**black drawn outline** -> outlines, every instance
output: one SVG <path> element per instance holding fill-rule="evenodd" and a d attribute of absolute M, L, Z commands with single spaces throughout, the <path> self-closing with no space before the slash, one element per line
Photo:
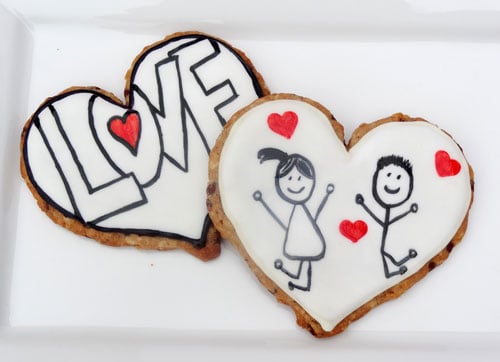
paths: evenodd
<path fill-rule="evenodd" d="M 383 220 L 377 217 L 375 213 L 367 207 L 364 201 L 364 197 L 358 193 L 355 197 L 355 202 L 363 207 L 363 209 L 383 228 L 380 250 L 382 258 L 385 277 L 388 278 L 406 273 L 408 269 L 404 264 L 411 259 L 417 257 L 417 252 L 413 249 L 409 249 L 408 254 L 399 261 L 386 250 L 386 242 L 389 226 L 405 217 L 411 213 L 416 213 L 418 210 L 418 204 L 412 203 L 409 209 L 401 214 L 391 219 L 391 209 L 402 205 L 407 202 L 411 195 L 413 190 L 413 175 L 411 162 L 400 156 L 392 155 L 382 157 L 378 160 L 376 170 L 372 178 L 372 194 L 375 200 L 385 211 Z M 403 199 L 395 203 L 387 203 L 379 194 L 377 187 L 379 180 L 379 174 L 385 167 L 391 165 L 396 166 L 408 174 L 409 178 L 408 192 Z M 391 195 L 396 195 L 401 191 L 401 187 L 394 189 L 389 188 L 388 185 L 384 185 L 384 191 Z M 389 269 L 388 261 L 399 268 L 397 271 L 390 272 Z M 400 180 L 401 174 L 397 176 L 397 180 Z M 387 176 L 390 177 L 392 173 L 388 173 Z"/>
<path fill-rule="evenodd" d="M 45 109 L 59 100 L 77 93 L 87 93 L 103 99 L 126 110 L 133 110 L 135 92 L 146 101 L 156 122 L 161 143 L 163 139 L 157 115 L 164 115 L 164 109 L 161 86 L 158 91 L 161 109 L 157 110 L 138 86 L 133 83 L 136 73 L 142 62 L 149 54 L 170 43 L 184 39 L 193 39 L 181 46 L 185 47 L 203 40 L 209 40 L 213 45 L 222 46 L 237 58 L 251 80 L 257 97 L 261 97 L 265 94 L 263 89 L 260 85 L 257 75 L 236 50 L 213 38 L 202 34 L 187 34 L 181 36 L 173 37 L 157 44 L 141 54 L 134 64 L 129 81 L 126 88 L 129 92 L 129 98 L 127 104 L 123 104 L 107 95 L 104 91 L 94 87 L 80 88 L 67 91 L 48 99 L 39 106 L 26 130 L 25 140 L 23 146 L 23 159 L 29 179 L 39 195 L 60 213 L 69 218 L 75 219 L 83 224 L 99 231 L 110 232 L 131 233 L 148 236 L 162 236 L 187 242 L 200 249 L 205 245 L 207 233 L 212 224 L 207 214 L 205 217 L 200 238 L 192 238 L 177 233 L 146 229 L 102 227 L 96 224 L 104 219 L 91 222 L 83 220 L 79 212 L 69 186 L 55 155 L 46 138 L 44 142 L 53 160 L 56 169 L 60 175 L 75 212 L 74 214 L 59 205 L 38 185 L 31 169 L 28 154 L 28 144 L 29 134 L 33 126 L 41 131 L 38 115 Z M 161 164 L 159 164 L 157 174 L 146 184 L 141 186 L 147 187 L 154 183 L 160 176 Z M 125 176 L 124 172 L 113 162 L 109 163 L 120 175 Z M 132 175 L 142 194 L 146 204 L 147 199 L 136 177 Z M 171 158 L 167 156 L 168 161 L 187 172 L 187 167 L 183 168 Z M 222 102 L 213 110 L 219 115 L 217 111 L 227 103 Z M 91 128 L 97 145 L 101 147 L 94 129 Z M 116 214 L 128 211 L 124 209 L 116 210 Z M 187 152 L 185 148 L 185 158 L 187 161 Z M 114 215 L 108 213 L 107 218 Z M 162 142 L 160 149 L 164 149 Z M 105 158 L 108 153 L 103 152 Z M 207 148 L 206 140 L 204 141 Z"/>
<path fill-rule="evenodd" d="M 130 94 L 131 104 L 135 104 L 133 98 L 136 93 L 145 101 L 160 131 L 160 135 L 162 144 L 162 155 L 166 157 L 169 161 L 184 172 L 189 172 L 186 167 L 188 154 L 186 150 L 188 145 L 186 117 L 184 107 L 181 106 L 181 113 L 182 137 L 182 141 L 184 153 L 183 158 L 184 166 L 164 151 L 163 143 L 163 139 L 159 117 L 165 119 L 166 114 L 164 101 L 163 88 L 163 83 L 159 73 L 159 68 L 164 65 L 172 62 L 176 65 L 177 81 L 178 79 L 177 85 L 179 88 L 179 93 L 180 97 L 179 101 L 182 105 L 185 101 L 182 95 L 183 94 L 183 90 L 180 71 L 178 61 L 178 56 L 168 56 L 170 57 L 155 64 L 155 76 L 158 89 L 159 109 L 151 102 L 149 98 L 141 88 L 135 84 L 131 83 L 131 89 L 133 90 Z M 173 82 L 169 82 L 169 86 L 173 86 Z M 138 65 L 134 68 L 137 69 Z"/>
<path fill-rule="evenodd" d="M 185 38 L 192 38 L 194 39 L 182 44 L 168 52 L 169 57 L 156 64 L 156 76 L 158 88 L 159 109 L 153 104 L 138 85 L 134 84 L 135 73 L 144 57 L 140 57 L 131 75 L 131 79 L 132 89 L 145 99 L 152 113 L 156 118 L 160 117 L 164 119 L 166 115 L 163 93 L 163 87 L 158 69 L 163 65 L 170 62 L 175 62 L 177 70 L 179 83 L 178 82 L 181 98 L 181 118 L 183 134 L 183 155 L 182 164 L 173 157 L 165 152 L 163 153 L 169 161 L 184 172 L 189 172 L 188 155 L 189 154 L 188 145 L 187 120 L 186 115 L 189 115 L 192 122 L 205 147 L 208 155 L 210 149 L 208 142 L 199 125 L 199 122 L 191 111 L 189 104 L 184 95 L 183 82 L 178 63 L 178 53 L 183 49 L 203 41 L 209 40 L 214 52 L 204 57 L 194 64 L 189 67 L 198 85 L 202 90 L 206 97 L 227 86 L 231 89 L 232 96 L 215 106 L 213 110 L 223 127 L 225 120 L 219 112 L 222 108 L 236 99 L 238 95 L 232 81 L 228 78 L 210 88 L 206 88 L 201 78 L 197 73 L 198 69 L 217 57 L 221 52 L 221 45 L 237 57 L 251 79 L 254 86 L 254 90 L 259 98 L 264 95 L 263 91 L 258 82 L 257 78 L 248 65 L 244 62 L 239 54 L 235 50 L 212 38 L 199 35 L 189 35 L 187 36 L 174 39 L 179 40 Z M 168 43 L 161 43 L 147 52 L 153 51 L 166 45 Z M 133 101 L 134 92 L 131 92 L 131 105 Z"/>
<path fill-rule="evenodd" d="M 227 86 L 231 89 L 232 94 L 229 98 L 224 101 L 222 101 L 219 105 L 215 106 L 214 111 L 218 118 L 221 124 L 221 126 L 225 126 L 226 121 L 222 115 L 221 116 L 220 111 L 225 105 L 229 104 L 239 96 L 237 92 L 230 79 L 228 78 L 220 83 L 215 85 L 211 88 L 206 88 L 201 78 L 198 74 L 197 69 L 201 67 L 207 63 L 211 60 L 216 58 L 221 52 L 220 48 L 218 43 L 212 40 L 210 42 L 214 50 L 214 52 L 210 55 L 196 63 L 191 66 L 190 69 L 198 84 L 203 91 L 206 97 Z"/>
<path fill-rule="evenodd" d="M 270 160 L 276 160 L 279 162 L 276 169 L 275 180 L 275 187 L 278 194 L 284 201 L 293 205 L 292 211 L 286 224 L 280 219 L 263 198 L 261 191 L 255 191 L 252 196 L 254 200 L 261 203 L 264 208 L 285 232 L 285 240 L 283 244 L 283 254 L 287 259 L 292 260 L 299 261 L 298 271 L 294 273 L 285 268 L 281 259 L 276 259 L 274 263 L 274 267 L 293 279 L 297 279 L 301 278 L 304 263 L 307 263 L 307 280 L 306 285 L 300 285 L 290 281 L 287 283 L 290 290 L 298 289 L 304 291 L 310 291 L 312 282 L 312 262 L 320 260 L 325 256 L 326 248 L 326 243 L 321 231 L 317 224 L 317 220 L 320 214 L 334 190 L 334 184 L 327 184 L 326 193 L 313 217 L 306 205 L 314 190 L 316 181 L 314 168 L 311 162 L 305 157 L 299 154 L 288 154 L 275 148 L 264 148 L 258 151 L 257 157 L 261 163 Z M 292 255 L 287 252 L 287 242 L 289 233 L 289 229 L 293 219 L 297 206 L 301 206 L 322 245 L 322 249 L 320 253 L 314 256 Z M 291 199 L 282 189 L 280 183 L 280 179 L 286 177 L 295 167 L 301 176 L 298 176 L 297 181 L 300 181 L 302 176 L 311 180 L 311 185 L 308 194 L 298 199 Z M 301 196 L 302 192 L 307 190 L 304 184 L 299 190 L 287 188 L 288 192 L 294 195 Z M 293 177 L 289 176 L 289 180 Z"/>

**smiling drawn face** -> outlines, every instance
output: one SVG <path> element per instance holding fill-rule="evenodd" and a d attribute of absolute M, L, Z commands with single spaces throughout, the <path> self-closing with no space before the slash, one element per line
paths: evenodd
<path fill-rule="evenodd" d="M 312 193 L 314 186 L 314 179 L 308 177 L 304 175 L 294 166 L 287 174 L 277 179 L 277 183 L 276 184 L 278 192 L 283 199 L 291 203 L 298 204 L 306 202 L 310 197 Z"/>
<path fill-rule="evenodd" d="M 404 160 L 400 157 L 392 156 L 380 159 L 377 170 L 374 175 L 373 184 L 373 195 L 378 203 L 385 207 L 395 207 L 400 205 L 409 199 L 413 188 L 413 177 L 410 163 Z"/>

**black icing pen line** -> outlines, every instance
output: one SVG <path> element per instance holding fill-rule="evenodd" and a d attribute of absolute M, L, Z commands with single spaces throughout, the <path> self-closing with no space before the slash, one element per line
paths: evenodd
<path fill-rule="evenodd" d="M 84 222 L 75 199 L 74 195 L 67 179 L 56 156 L 54 151 L 51 146 L 49 141 L 40 123 L 40 119 L 37 117 L 35 121 L 36 128 L 37 128 L 48 151 L 53 161 L 55 167 L 63 183 L 64 187 L 74 211 L 74 217 L 83 222 Z M 40 190 L 39 186 L 37 189 Z"/>

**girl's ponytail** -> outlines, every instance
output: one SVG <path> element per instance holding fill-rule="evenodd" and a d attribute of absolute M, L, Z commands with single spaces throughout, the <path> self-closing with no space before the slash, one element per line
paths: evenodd
<path fill-rule="evenodd" d="M 276 160 L 280 161 L 280 163 L 284 161 L 288 158 L 288 154 L 287 153 L 275 148 L 264 148 L 259 150 L 257 156 L 261 164 L 265 161 L 272 160 Z"/>
<path fill-rule="evenodd" d="M 275 148 L 264 148 L 259 150 L 257 156 L 261 163 L 270 160 L 278 160 L 279 162 L 276 171 L 276 178 L 280 178 L 285 176 L 294 168 L 292 167 L 297 167 L 297 169 L 301 174 L 310 179 L 315 179 L 315 173 L 314 168 L 312 164 L 308 159 L 301 155 L 295 153 L 290 155 L 285 152 Z"/>

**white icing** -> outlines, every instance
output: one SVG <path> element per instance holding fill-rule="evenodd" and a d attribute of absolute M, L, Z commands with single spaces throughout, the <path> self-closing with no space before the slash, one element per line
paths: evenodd
<path fill-rule="evenodd" d="M 184 157 L 184 145 L 179 135 L 183 135 L 184 122 L 174 121 L 184 114 L 180 100 L 181 98 L 181 89 L 177 86 L 167 86 L 162 83 L 162 93 L 164 96 L 164 102 L 168 105 L 165 109 L 165 116 L 161 126 L 164 148 L 164 152 L 174 159 L 185 168 L 186 164 Z M 179 84 L 179 79 L 178 68 L 175 61 L 171 61 L 158 68 L 158 75 L 160 79 L 173 79 L 175 80 L 174 84 Z"/>
<path fill-rule="evenodd" d="M 47 176 L 40 180 L 40 181 L 45 183 L 39 185 L 46 193 L 55 197 L 59 197 L 53 201 L 63 209 L 72 214 L 76 213 L 75 212 L 67 193 L 60 192 L 60 190 L 65 188 L 64 184 L 55 167 L 46 167 L 47 164 L 54 163 L 46 147 L 40 147 L 43 143 L 42 137 L 38 129 L 33 127 L 30 131 L 30 135 L 27 141 L 27 148 L 30 149 L 34 147 L 39 147 L 39 152 L 32 152 L 30 159 L 30 167 L 33 173 L 34 174 L 45 173 Z"/>
<path fill-rule="evenodd" d="M 446 246 L 456 232 L 468 210 L 471 194 L 468 166 L 460 150 L 452 139 L 433 125 L 423 122 L 391 123 L 382 125 L 369 132 L 348 152 L 335 134 L 327 118 L 310 104 L 296 100 L 274 100 L 255 106 L 242 115 L 234 125 L 223 146 L 219 167 L 219 186 L 224 212 L 234 226 L 240 240 L 252 259 L 277 285 L 294 299 L 327 330 L 331 330 L 345 317 L 367 301 L 414 273 Z M 289 290 L 288 282 L 303 284 L 304 270 L 300 280 L 293 279 L 275 267 L 276 260 L 281 259 L 284 267 L 291 271 L 297 271 L 299 261 L 289 259 L 284 254 L 285 231 L 253 196 L 257 190 L 279 220 L 289 220 L 293 205 L 278 195 L 275 184 L 275 175 L 278 161 L 270 160 L 260 163 L 257 157 L 259 150 L 266 147 L 277 148 L 290 154 L 299 153 L 311 161 L 315 169 L 315 185 L 311 197 L 305 204 L 313 216 L 326 194 L 328 184 L 333 184 L 334 188 L 319 216 L 316 223 L 326 241 L 326 250 L 323 259 L 311 262 L 312 278 L 311 291 Z M 385 250 L 398 260 L 408 255 L 410 249 L 416 249 L 417 255 L 403 264 L 408 270 L 405 274 L 388 277 L 384 274 L 381 252 L 382 226 L 354 201 L 358 193 L 362 195 L 368 208 L 379 218 L 384 219 L 385 210 L 372 196 L 372 180 L 379 158 L 394 154 L 409 159 L 413 167 L 414 183 L 412 192 L 408 200 L 391 210 L 391 219 L 410 210 L 412 204 L 418 204 L 418 211 L 410 213 L 389 226 Z M 294 111 L 298 116 L 299 121 L 294 133 L 289 140 L 268 128 L 267 117 L 272 113 L 282 114 L 287 111 Z M 437 150 L 445 150 L 462 165 L 461 171 L 456 176 L 438 177 L 434 162 L 434 155 Z M 363 220 L 368 226 L 368 233 L 355 243 L 340 234 L 339 224 L 344 220 Z M 305 222 L 306 229 L 310 229 L 311 222 Z M 392 265 L 390 271 L 400 270 Z M 295 224 L 288 229 L 301 227 Z M 309 239 L 314 243 L 315 234 Z"/>
<path fill-rule="evenodd" d="M 184 203 L 190 200 L 206 200 L 206 186 L 209 172 L 194 177 L 168 162 L 163 162 L 160 175 L 168 175 L 168 177 L 161 177 L 152 185 L 143 189 L 148 201 L 147 207 L 138 207 L 109 219 L 103 221 L 98 225 L 110 228 L 119 228 L 125 225 L 130 228 L 157 230 L 161 226 L 170 231 L 182 231 L 184 236 L 194 239 L 199 238 L 207 212 L 205 206 L 192 207 L 188 209 L 188 205 Z M 199 147 L 192 147 L 188 157 L 190 162 L 207 156 L 205 150 Z M 196 135 L 193 124 L 189 122 L 188 126 L 189 132 Z M 200 187 L 202 181 L 204 187 Z"/>
<path fill-rule="evenodd" d="M 40 126 L 32 124 L 27 135 L 25 159 L 32 178 L 38 188 L 60 209 L 100 228 L 134 230 L 140 233 L 165 233 L 177 238 L 201 239 L 207 215 L 205 200 L 209 148 L 213 145 L 224 124 L 234 111 L 254 101 L 261 92 L 242 60 L 230 49 L 218 41 L 199 35 L 186 35 L 156 45 L 137 61 L 132 72 L 130 91 L 131 109 L 117 105 L 104 96 L 89 90 L 74 91 L 57 97 L 36 112 Z M 128 112 L 136 112 L 140 119 L 140 131 L 135 133 L 139 140 L 135 146 L 110 128 L 110 120 L 118 117 L 125 124 Z M 54 156 L 47 154 L 51 148 Z"/>
<path fill-rule="evenodd" d="M 288 229 L 285 237 L 284 248 L 284 254 L 288 254 L 291 258 L 295 257 L 316 258 L 324 252 L 324 247 L 322 235 L 318 235 L 314 227 L 313 219 L 304 207 L 303 205 L 298 205 L 292 209 L 291 215 L 288 224 Z"/>

